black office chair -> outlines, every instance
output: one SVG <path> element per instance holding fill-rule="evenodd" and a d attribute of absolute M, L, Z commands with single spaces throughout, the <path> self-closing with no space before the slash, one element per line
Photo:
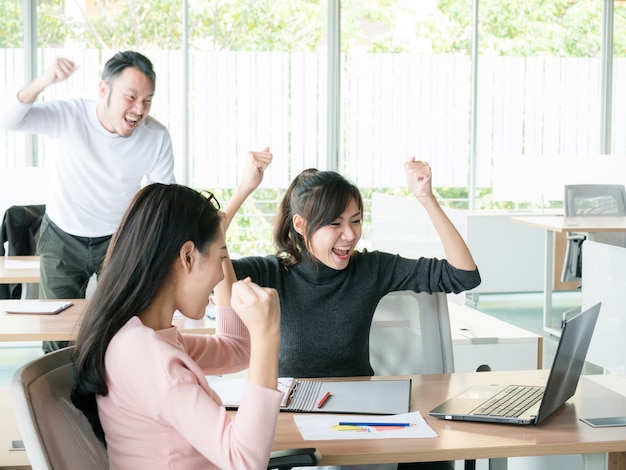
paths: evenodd
<path fill-rule="evenodd" d="M 578 184 L 564 186 L 564 212 L 566 217 L 575 216 L 626 216 L 626 191 L 623 185 L 601 184 Z M 561 277 L 562 282 L 582 281 L 582 246 L 587 237 L 584 233 L 568 233 L 565 259 Z M 595 237 L 596 241 L 619 246 L 626 246 L 626 239 L 623 233 L 598 233 Z"/>
<path fill-rule="evenodd" d="M 108 470 L 108 457 L 105 447 L 93 432 L 90 424 L 84 414 L 73 405 L 70 397 L 74 382 L 73 352 L 75 348 L 71 347 L 58 350 L 31 361 L 16 371 L 13 378 L 12 395 L 18 424 L 29 460 L 33 470 L 71 470 L 75 469 Z M 321 454 L 315 448 L 291 449 L 272 453 L 267 469 L 286 470 L 296 466 L 316 466 L 321 460 Z"/>
<path fill-rule="evenodd" d="M 8 208 L 5 212 L 2 223 L 0 227 L 0 257 L 5 255 L 4 243 L 7 242 L 8 247 L 6 251 L 8 256 L 31 256 L 36 254 L 36 247 L 39 229 L 45 210 L 45 205 L 31 205 L 19 206 L 15 205 Z M 18 299 L 22 297 L 33 298 L 38 298 L 38 284 L 28 285 L 28 293 L 22 293 L 22 284 L 9 284 L 7 285 L 0 285 L 0 298 L 13 299 Z"/>

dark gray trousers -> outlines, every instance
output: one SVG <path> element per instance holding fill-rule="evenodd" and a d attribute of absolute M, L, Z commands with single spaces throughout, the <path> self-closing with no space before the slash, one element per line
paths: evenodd
<path fill-rule="evenodd" d="M 98 237 L 94 238 L 74 236 L 65 232 L 50 220 L 46 213 L 41 224 L 37 249 L 40 259 L 40 282 L 39 295 L 41 299 L 69 299 L 84 298 L 88 282 L 92 275 L 99 273 L 111 236 Z M 64 341 L 44 341 L 42 347 L 44 352 L 50 352 L 67 346 L 70 342 Z"/>

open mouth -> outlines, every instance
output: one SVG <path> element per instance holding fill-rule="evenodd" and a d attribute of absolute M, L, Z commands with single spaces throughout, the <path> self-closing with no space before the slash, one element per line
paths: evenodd
<path fill-rule="evenodd" d="M 343 260 L 348 258 L 350 253 L 350 249 L 334 248 L 332 250 L 334 254 L 338 257 Z"/>
<path fill-rule="evenodd" d="M 129 127 L 134 128 L 141 119 L 141 116 L 135 117 L 131 117 L 133 116 L 126 115 L 125 118 L 125 120 Z"/>

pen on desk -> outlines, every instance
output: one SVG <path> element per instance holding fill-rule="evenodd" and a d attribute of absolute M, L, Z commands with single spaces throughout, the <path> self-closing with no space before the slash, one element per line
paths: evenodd
<path fill-rule="evenodd" d="M 374 427 L 378 426 L 385 427 L 408 427 L 413 425 L 410 423 L 376 422 L 346 422 L 342 421 L 338 423 L 341 426 L 370 426 Z"/>
<path fill-rule="evenodd" d="M 325 394 L 320 400 L 317 404 L 317 408 L 321 408 L 325 403 L 331 395 L 331 393 L 330 392 L 326 392 Z"/>

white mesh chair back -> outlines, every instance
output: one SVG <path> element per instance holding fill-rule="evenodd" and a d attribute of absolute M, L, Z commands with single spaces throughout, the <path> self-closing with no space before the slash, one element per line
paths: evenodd
<path fill-rule="evenodd" d="M 602 184 L 578 184 L 564 186 L 564 216 L 626 216 L 626 191 L 624 185 Z M 567 237 L 568 241 L 561 280 L 567 282 L 581 280 L 582 245 L 586 237 L 583 233 L 569 233 Z M 626 247 L 626 232 L 600 232 L 595 234 L 595 240 L 607 244 Z"/>
<path fill-rule="evenodd" d="M 596 184 L 581 185 L 565 185 L 564 206 L 565 216 L 626 216 L 626 191 L 624 185 Z"/>
<path fill-rule="evenodd" d="M 453 349 L 446 293 L 417 293 L 410 291 L 388 293 L 379 303 L 375 312 L 370 333 L 370 361 L 376 375 L 395 375 L 445 373 L 454 372 Z"/>
<path fill-rule="evenodd" d="M 18 424 L 30 463 L 33 470 L 72 470 L 76 469 L 103 470 L 108 469 L 108 460 L 105 447 L 94 434 L 88 421 L 81 411 L 74 407 L 70 398 L 71 391 L 75 381 L 72 359 L 74 346 L 50 353 L 28 363 L 17 370 L 13 378 L 12 395 Z"/>

